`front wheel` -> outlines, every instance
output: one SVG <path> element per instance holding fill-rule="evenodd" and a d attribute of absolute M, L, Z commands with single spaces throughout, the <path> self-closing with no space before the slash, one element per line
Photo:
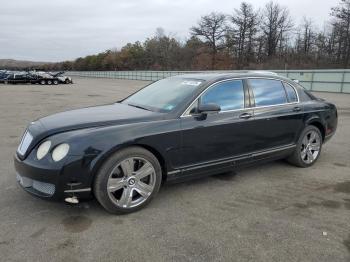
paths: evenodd
<path fill-rule="evenodd" d="M 133 212 L 142 208 L 149 203 L 159 190 L 161 183 L 162 173 L 160 165 L 156 157 L 151 152 L 139 147 L 131 147 L 115 153 L 107 159 L 98 172 L 95 179 L 93 189 L 95 197 L 104 208 L 111 213 L 117 214 Z"/>
<path fill-rule="evenodd" d="M 290 163 L 299 167 L 308 167 L 312 165 L 316 162 L 320 155 L 322 147 L 322 135 L 320 131 L 317 127 L 311 125 L 306 127 L 301 134 L 299 139 L 295 150 L 293 154 L 287 159 Z"/>

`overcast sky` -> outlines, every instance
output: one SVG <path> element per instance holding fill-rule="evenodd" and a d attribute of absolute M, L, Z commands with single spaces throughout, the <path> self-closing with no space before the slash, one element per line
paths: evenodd
<path fill-rule="evenodd" d="M 41 61 L 58 61 L 69 60 L 90 54 L 95 54 L 111 48 L 119 48 L 129 42 L 142 41 L 154 34 L 157 27 L 162 27 L 167 34 L 171 34 L 182 40 L 189 36 L 189 28 L 197 23 L 201 15 L 214 11 L 232 13 L 234 8 L 238 8 L 241 1 L 227 0 L 111 0 L 29 0 L 25 1 L 15 0 L 0 0 L 0 58 L 6 58 Z M 329 19 L 330 8 L 337 5 L 340 0 L 275 0 L 280 4 L 289 8 L 295 24 L 299 23 L 304 15 L 310 17 L 319 28 L 323 28 L 324 22 Z M 255 0 L 246 0 L 257 8 L 262 8 L 267 1 Z"/>

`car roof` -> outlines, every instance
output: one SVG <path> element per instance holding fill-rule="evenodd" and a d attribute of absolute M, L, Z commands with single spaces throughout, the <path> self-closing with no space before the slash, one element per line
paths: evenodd
<path fill-rule="evenodd" d="M 185 73 L 180 75 L 174 76 L 172 77 L 175 78 L 198 79 L 201 80 L 213 82 L 232 78 L 240 78 L 253 77 L 274 78 L 282 80 L 286 80 L 290 82 L 291 80 L 285 77 L 284 77 L 272 72 L 256 71 L 249 71 L 247 72 L 235 72 L 229 73 L 231 72 L 215 73 Z"/>

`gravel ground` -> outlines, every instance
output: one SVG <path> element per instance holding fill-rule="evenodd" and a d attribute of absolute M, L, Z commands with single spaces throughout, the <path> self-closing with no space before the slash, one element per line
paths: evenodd
<path fill-rule="evenodd" d="M 334 138 L 324 146 L 320 159 L 313 167 L 306 169 L 297 168 L 280 161 L 245 169 L 235 173 L 223 174 L 179 184 L 163 186 L 159 194 L 148 207 L 139 212 L 128 215 L 118 216 L 108 214 L 94 200 L 74 206 L 42 200 L 29 195 L 17 186 L 12 159 L 21 135 L 29 122 L 42 116 L 69 109 L 112 102 L 124 97 L 147 83 L 138 81 L 84 78 L 75 78 L 76 84 L 54 86 L 22 85 L 0 85 L 0 261 L 280 261 L 350 261 L 350 95 L 323 93 L 315 94 L 337 104 L 339 111 L 338 131 Z"/>

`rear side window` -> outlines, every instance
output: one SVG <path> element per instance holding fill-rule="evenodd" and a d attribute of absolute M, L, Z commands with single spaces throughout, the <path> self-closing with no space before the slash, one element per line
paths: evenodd
<path fill-rule="evenodd" d="M 284 83 L 284 86 L 287 94 L 288 100 L 290 103 L 295 102 L 297 102 L 298 98 L 297 100 L 297 95 L 295 90 L 290 84 L 286 83 Z"/>
<path fill-rule="evenodd" d="M 282 104 L 287 103 L 287 99 L 285 90 L 283 85 L 281 81 L 269 79 L 248 79 L 248 83 L 251 88 L 252 89 L 255 100 L 255 106 L 265 106 Z"/>
<path fill-rule="evenodd" d="M 233 80 L 231 81 L 226 81 L 215 85 L 205 92 L 201 99 L 202 104 L 214 103 L 220 106 L 222 111 L 229 110 L 239 109 L 244 108 L 244 96 L 243 85 L 242 80 Z"/>

